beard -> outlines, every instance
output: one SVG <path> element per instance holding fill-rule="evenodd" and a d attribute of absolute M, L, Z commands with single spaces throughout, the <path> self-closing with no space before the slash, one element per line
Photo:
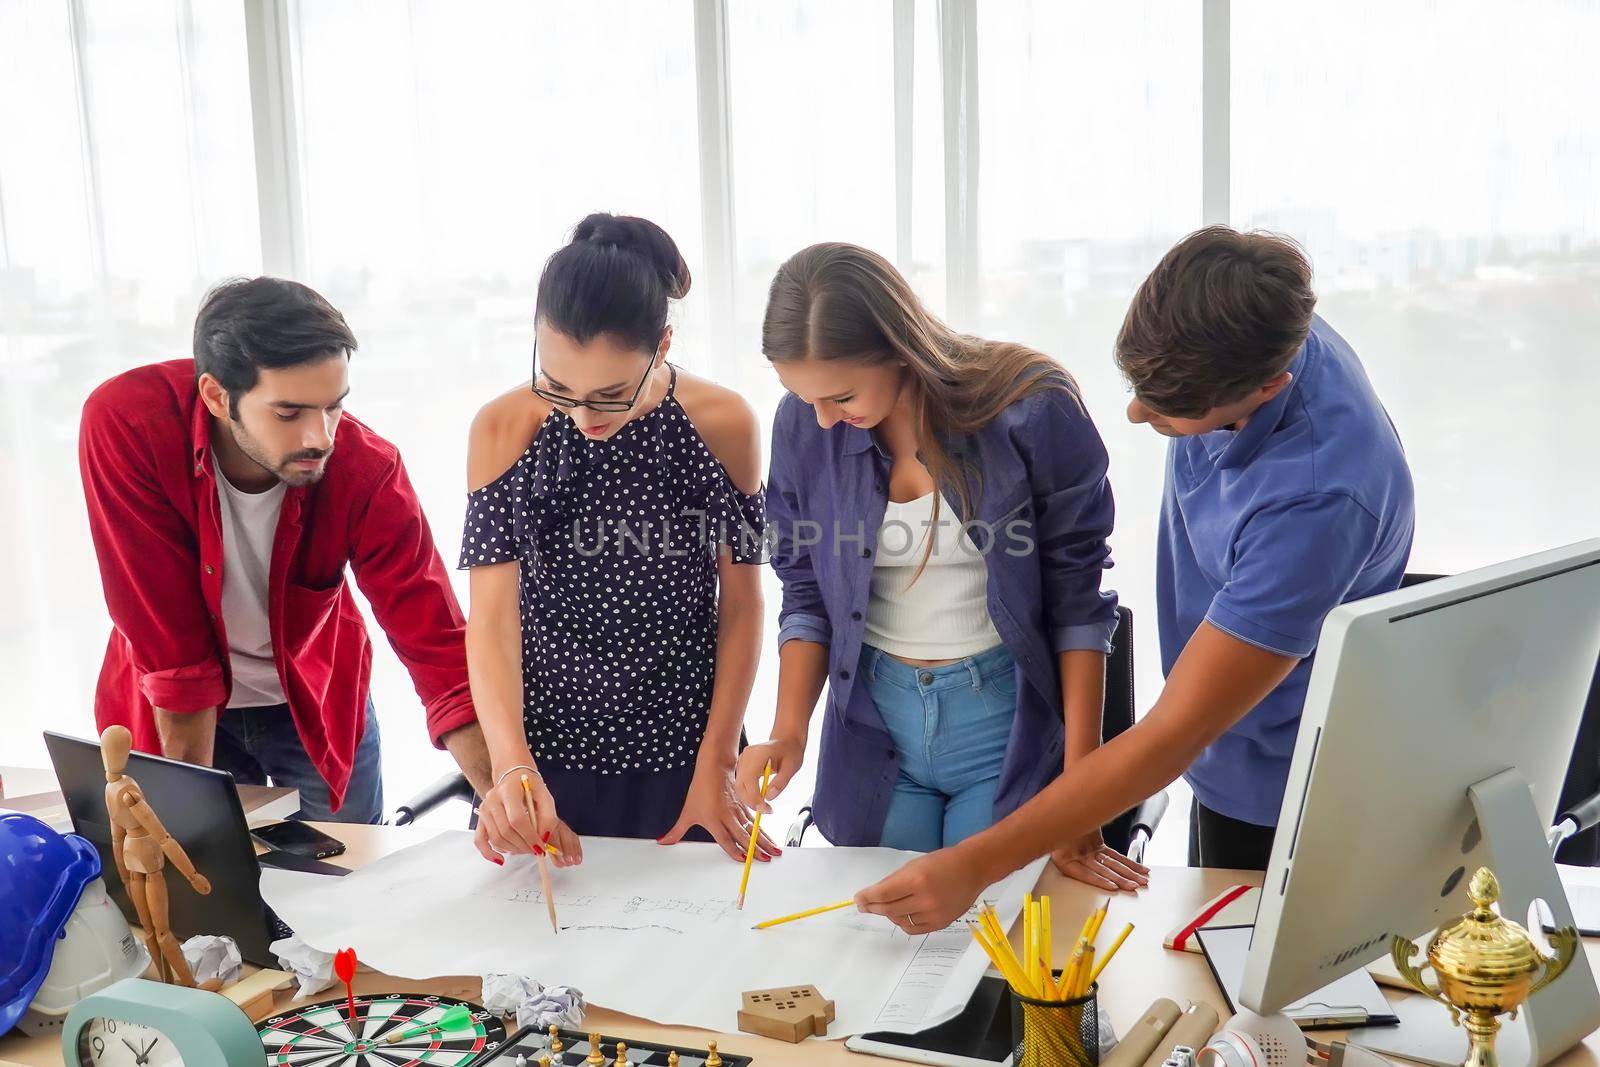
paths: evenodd
<path fill-rule="evenodd" d="M 302 450 L 277 458 L 270 456 L 248 432 L 238 420 L 230 419 L 228 424 L 231 435 L 242 453 L 256 465 L 291 487 L 303 487 L 311 485 L 320 480 L 326 471 L 326 461 L 310 471 L 293 465 L 302 460 L 326 460 L 334 450 L 331 446 L 326 450 Z"/>

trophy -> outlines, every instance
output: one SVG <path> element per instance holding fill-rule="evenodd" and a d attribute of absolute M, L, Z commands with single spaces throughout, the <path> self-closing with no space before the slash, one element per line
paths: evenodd
<path fill-rule="evenodd" d="M 1426 963 L 1417 966 L 1410 961 L 1420 951 L 1414 943 L 1397 935 L 1391 942 L 1391 955 L 1398 972 L 1414 989 L 1450 1008 L 1453 1023 L 1459 1026 L 1464 1013 L 1471 1046 L 1463 1067 L 1499 1067 L 1494 1045 L 1502 1013 L 1515 1020 L 1519 1007 L 1530 997 L 1563 975 L 1580 948 L 1580 937 L 1571 926 L 1549 936 L 1557 955 L 1548 958 L 1538 951 L 1525 927 L 1498 914 L 1491 907 L 1500 897 L 1499 882 L 1486 866 L 1475 872 L 1468 889 L 1475 909 L 1443 926 L 1428 945 Z M 1429 986 L 1421 973 L 1424 967 L 1431 967 L 1438 979 L 1438 989 Z"/>

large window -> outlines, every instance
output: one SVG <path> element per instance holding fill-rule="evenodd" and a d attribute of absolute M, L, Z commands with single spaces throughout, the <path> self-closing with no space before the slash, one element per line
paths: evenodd
<path fill-rule="evenodd" d="M 131 365 L 188 355 L 192 318 L 200 293 L 218 278 L 261 270 L 243 12 L 238 3 L 196 0 L 126 4 L 112 0 L 15 0 L 0 5 L 0 298 L 0 606 L 0 676 L 5 688 L 0 764 L 44 764 L 41 729 L 92 730 L 92 694 L 109 628 L 77 474 L 76 436 L 80 407 L 92 386 Z"/>
<path fill-rule="evenodd" d="M 1234 12 L 1232 162 L 1234 221 L 1288 233 L 1306 245 L 1316 268 L 1319 310 L 1360 352 L 1405 442 L 1417 485 L 1418 524 L 1412 569 L 1458 570 L 1592 536 L 1600 529 L 1600 444 L 1589 399 L 1600 387 L 1600 99 L 1592 58 L 1600 38 L 1600 9 L 1589 3 L 1536 3 L 1510 9 L 1415 0 L 1404 4 L 1365 2 L 1312 9 L 1265 3 L 1240 4 Z"/>
<path fill-rule="evenodd" d="M 1231 222 L 1289 233 L 1313 255 L 1322 313 L 1356 345 L 1394 416 L 1418 475 L 1417 570 L 1454 570 L 1588 535 L 1600 524 L 1599 455 L 1584 400 L 1600 383 L 1600 108 L 1591 71 L 1600 18 L 1593 5 L 1547 0 L 1506 8 L 1410 0 L 1311 7 L 1252 0 L 1106 4 L 1028 0 L 729 0 L 557 3 L 342 0 L 9 0 L 0 18 L 0 378 L 6 419 L 0 442 L 0 660 L 9 695 L 0 763 L 44 763 L 40 729 L 92 730 L 91 697 L 108 626 L 75 469 L 77 412 L 92 385 L 135 364 L 186 355 L 192 314 L 209 284 L 262 270 L 299 276 L 343 309 L 360 339 L 350 410 L 401 446 L 448 564 L 457 556 L 467 423 L 481 403 L 527 378 L 534 285 L 543 262 L 589 210 L 643 214 L 665 225 L 688 257 L 697 285 L 676 318 L 675 356 L 692 370 L 737 386 L 768 420 L 780 391 L 758 348 L 766 291 L 777 264 L 804 245 L 829 238 L 868 244 L 898 263 L 928 303 L 963 331 L 1026 341 L 1062 359 L 1078 378 L 1110 451 L 1119 517 L 1110 582 L 1139 615 L 1140 703 L 1160 690 L 1151 575 L 1164 443 L 1126 420 L 1110 346 L 1133 288 L 1172 241 L 1205 222 L 1201 190 L 1221 188 Z M 391 804 L 449 765 L 427 746 L 410 682 L 376 630 L 375 699 L 383 717 Z M 776 622 L 767 620 L 768 648 L 747 722 L 763 738 L 773 714 Z M 1231 119 L 1223 151 L 1202 157 L 1207 114 Z M 1206 11 L 1232 22 L 1227 57 L 1201 24 Z M 1156 855 L 1182 856 L 1182 816 L 1175 812 Z M 809 795 L 809 771 L 786 796 L 790 811 Z M 1202 77 L 1226 61 L 1232 81 Z"/>

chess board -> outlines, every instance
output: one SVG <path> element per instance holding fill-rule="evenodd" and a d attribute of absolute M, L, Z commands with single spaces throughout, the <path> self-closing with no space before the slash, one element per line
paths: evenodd
<path fill-rule="evenodd" d="M 518 1056 L 525 1057 L 526 1067 L 539 1067 L 541 1057 L 549 1054 L 550 1042 L 548 1032 L 525 1027 L 518 1031 L 497 1048 L 491 1050 L 472 1062 L 471 1067 L 516 1067 Z M 667 1067 L 670 1051 L 678 1051 L 678 1067 L 705 1067 L 708 1051 L 703 1048 L 661 1045 L 645 1041 L 635 1043 L 623 1037 L 621 1041 L 627 1045 L 627 1063 L 636 1067 Z M 560 1054 L 551 1058 L 552 1067 L 585 1067 L 591 1051 L 588 1033 L 560 1030 L 559 1034 L 564 1047 Z M 606 1067 L 612 1067 L 616 1062 L 618 1038 L 602 1034 L 599 1045 Z M 748 1067 L 754 1062 L 750 1057 L 718 1049 L 724 1067 Z"/>

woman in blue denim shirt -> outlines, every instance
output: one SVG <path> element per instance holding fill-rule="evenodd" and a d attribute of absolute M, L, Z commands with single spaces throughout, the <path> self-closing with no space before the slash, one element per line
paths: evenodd
<path fill-rule="evenodd" d="M 743 800 L 762 808 L 758 782 L 769 760 L 775 775 L 767 799 L 779 794 L 804 761 L 809 719 L 826 681 L 829 685 L 813 809 L 818 827 L 834 843 L 932 851 L 978 832 L 1016 808 L 1099 743 L 1106 656 L 1116 621 L 1114 594 L 1100 590 L 1114 515 L 1106 452 L 1066 370 L 1031 348 L 958 335 L 924 309 L 903 277 L 882 257 L 854 245 L 827 242 L 804 249 L 781 266 L 770 290 L 762 347 L 788 391 L 775 417 L 766 504 L 774 562 L 783 585 L 777 715 L 772 740 L 745 750 L 736 775 Z M 1147 871 L 1104 846 L 1096 832 L 1055 854 L 1064 873 L 1112 891 L 1145 885 Z"/>

